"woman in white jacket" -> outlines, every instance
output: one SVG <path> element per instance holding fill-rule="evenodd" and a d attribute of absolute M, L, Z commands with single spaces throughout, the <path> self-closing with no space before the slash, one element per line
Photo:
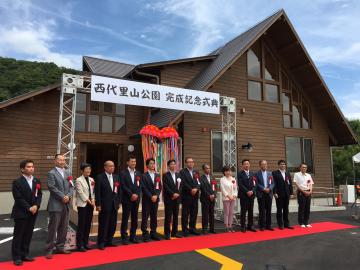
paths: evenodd
<path fill-rule="evenodd" d="M 233 176 L 232 175 L 232 171 L 230 167 L 231 166 L 224 166 L 222 170 L 224 175 L 220 180 L 220 187 L 222 194 L 223 207 L 224 215 L 224 222 L 226 229 L 227 232 L 234 232 L 236 231 L 232 228 L 234 208 L 238 192 L 238 189 L 237 182 Z"/>
<path fill-rule="evenodd" d="M 76 194 L 75 198 L 77 198 L 75 202 L 77 207 L 78 213 L 78 223 L 76 237 L 76 242 L 78 251 L 84 252 L 90 249 L 88 245 L 88 241 L 89 237 L 95 204 L 95 192 L 94 194 L 95 183 L 94 179 L 90 177 L 91 171 L 91 165 L 87 163 L 81 163 L 80 168 L 82 174 L 75 182 Z"/>

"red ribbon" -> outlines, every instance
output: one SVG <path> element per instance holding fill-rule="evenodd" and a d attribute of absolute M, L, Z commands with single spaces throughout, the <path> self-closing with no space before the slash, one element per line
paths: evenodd
<path fill-rule="evenodd" d="M 140 182 L 140 176 L 136 176 L 137 187 L 138 186 L 139 188 Z"/>
<path fill-rule="evenodd" d="M 35 197 L 39 196 L 38 195 L 38 190 L 40 190 L 41 186 L 39 183 L 37 185 L 36 183 Z"/>
<path fill-rule="evenodd" d="M 114 192 L 117 193 L 118 191 L 118 186 L 121 184 L 119 182 L 115 182 L 114 185 Z"/>
<path fill-rule="evenodd" d="M 272 182 L 272 176 L 270 176 L 269 179 L 269 183 L 271 186 Z"/>
<path fill-rule="evenodd" d="M 156 189 L 159 189 L 160 177 L 156 177 L 155 182 L 156 180 Z"/>
<path fill-rule="evenodd" d="M 212 182 L 212 187 L 213 191 L 216 191 L 216 184 L 217 184 L 216 180 L 212 180 L 211 184 Z"/>
<path fill-rule="evenodd" d="M 71 185 L 71 186 L 75 186 L 73 184 L 73 180 L 72 182 L 73 178 L 70 174 L 70 177 L 69 175 L 67 179 Z"/>

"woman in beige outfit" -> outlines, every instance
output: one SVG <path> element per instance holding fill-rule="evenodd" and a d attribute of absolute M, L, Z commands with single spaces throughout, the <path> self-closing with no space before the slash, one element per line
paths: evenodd
<path fill-rule="evenodd" d="M 224 215 L 224 222 L 226 229 L 227 232 L 235 232 L 232 226 L 234 209 L 235 204 L 238 192 L 237 182 L 233 176 L 232 175 L 232 171 L 230 167 L 228 166 L 224 166 L 222 171 L 223 171 L 224 176 L 220 179 L 220 187 L 222 194 L 223 207 Z"/>

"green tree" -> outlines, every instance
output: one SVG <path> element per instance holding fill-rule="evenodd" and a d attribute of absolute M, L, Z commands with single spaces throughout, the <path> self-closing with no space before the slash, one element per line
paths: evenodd
<path fill-rule="evenodd" d="M 353 170 L 352 157 L 356 154 L 360 152 L 360 144 L 356 144 L 354 145 L 350 145 L 346 146 L 341 149 L 333 149 L 333 163 L 334 171 L 335 185 L 338 185 L 347 183 L 352 184 L 353 182 Z M 350 120 L 349 123 L 355 134 L 357 138 L 358 142 L 360 141 L 360 120 Z M 355 164 L 355 174 L 357 179 L 360 180 L 360 164 Z"/>
<path fill-rule="evenodd" d="M 42 87 L 58 82 L 60 80 L 62 73 L 67 73 L 78 74 L 80 71 L 57 66 L 56 64 L 52 63 L 36 62 L 26 61 L 0 57 L 0 102 L 36 89 Z"/>

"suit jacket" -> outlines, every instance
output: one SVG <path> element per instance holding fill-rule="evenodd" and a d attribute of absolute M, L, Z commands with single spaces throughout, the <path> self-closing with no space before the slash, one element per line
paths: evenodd
<path fill-rule="evenodd" d="M 13 181 L 12 188 L 12 192 L 14 200 L 15 201 L 12 209 L 11 218 L 18 219 L 27 218 L 33 215 L 31 213 L 28 209 L 34 205 L 37 205 L 39 211 L 42 199 L 42 194 L 41 187 L 38 191 L 36 197 L 36 185 L 41 184 L 39 180 L 34 177 L 31 190 L 24 176 L 20 176 L 20 177 Z M 38 211 L 36 214 L 37 215 Z"/>
<path fill-rule="evenodd" d="M 199 197 L 200 184 L 198 183 L 196 179 L 195 180 L 187 168 L 185 168 L 180 171 L 180 177 L 182 181 L 182 192 L 181 197 L 182 195 L 182 200 L 190 199 L 191 198 L 198 199 Z M 191 195 L 191 191 L 193 188 L 197 188 L 198 190 L 198 192 L 193 196 Z M 194 169 L 193 171 L 193 174 L 197 173 Z M 200 183 L 200 178 L 199 181 Z"/>
<path fill-rule="evenodd" d="M 175 184 L 171 174 L 170 172 L 165 172 L 167 173 L 163 174 L 163 193 L 164 203 L 168 203 L 174 201 L 172 198 L 173 194 L 176 193 L 181 194 L 182 185 L 180 182 L 180 186 L 178 189 L 178 184 L 177 179 L 181 179 L 180 175 L 179 173 L 175 173 L 176 184 Z M 179 202 L 180 202 L 180 195 L 176 201 Z"/>
<path fill-rule="evenodd" d="M 281 170 L 277 170 L 272 172 L 274 180 L 274 184 L 275 184 L 273 193 L 276 194 L 280 197 L 290 198 L 290 195 L 293 195 L 293 189 L 291 176 L 289 172 L 287 172 L 286 171 L 285 176 L 288 180 L 289 181 L 284 180 L 284 179 L 280 171 Z"/>
<path fill-rule="evenodd" d="M 253 184 L 253 178 L 255 175 L 254 173 L 250 171 L 249 174 L 249 178 L 246 174 L 244 170 L 243 170 L 239 172 L 237 176 L 238 188 L 239 189 L 238 193 L 238 197 L 241 198 L 249 198 L 246 193 L 249 191 L 253 191 L 254 195 L 250 198 L 254 198 L 255 196 L 256 189 L 256 185 Z"/>
<path fill-rule="evenodd" d="M 48 174 L 47 178 L 47 182 L 50 195 L 47 208 L 48 212 L 61 212 L 65 206 L 69 208 L 70 202 L 66 204 L 63 203 L 63 196 L 67 196 L 71 199 L 73 194 L 74 188 L 68 180 L 68 177 L 71 176 L 69 171 L 67 170 L 64 171 L 64 179 L 55 167 Z"/>
<path fill-rule="evenodd" d="M 157 202 L 159 202 L 160 195 L 162 188 L 161 180 L 159 183 L 158 189 L 156 189 L 156 179 L 159 178 L 160 180 L 160 174 L 156 173 L 155 172 L 154 180 L 154 184 L 148 171 L 147 173 L 144 173 L 142 178 L 143 180 L 142 190 L 143 198 L 142 196 L 143 201 L 150 202 L 152 203 L 151 198 L 152 196 L 157 195 L 158 197 Z"/>
<path fill-rule="evenodd" d="M 89 198 L 91 193 L 91 198 L 95 200 L 95 182 L 93 178 L 89 177 L 89 185 L 88 185 L 86 180 L 84 176 L 83 175 L 76 179 L 75 183 L 75 187 L 76 191 L 74 199 L 75 199 L 75 203 L 77 207 L 84 207 L 87 205 L 87 201 Z M 89 191 L 89 186 L 90 184 L 90 194 Z"/>
<path fill-rule="evenodd" d="M 115 174 L 112 174 L 113 178 L 113 188 L 111 188 L 108 178 L 105 172 L 100 174 L 96 177 L 95 186 L 95 202 L 96 206 L 100 206 L 102 211 L 110 212 L 113 209 L 118 210 L 121 202 L 122 196 L 122 192 L 123 184 L 121 181 L 119 176 Z M 120 183 L 119 184 L 116 191 L 116 183 Z M 85 181 L 85 185 L 87 185 L 86 183 Z"/>
<path fill-rule="evenodd" d="M 210 201 L 210 195 L 215 195 L 216 198 L 216 185 L 215 187 L 215 191 L 213 190 L 212 183 L 211 183 L 213 180 L 212 176 L 210 174 L 210 184 L 205 174 L 200 177 L 200 187 L 201 191 L 200 198 L 201 203 L 208 203 L 213 202 L 215 201 Z"/>
<path fill-rule="evenodd" d="M 122 202 L 128 204 L 133 203 L 130 199 L 133 193 L 138 195 L 138 201 L 140 200 L 143 182 L 142 175 L 139 171 L 135 171 L 135 173 L 134 184 L 132 181 L 129 170 L 127 168 L 121 172 L 121 176 L 123 185 L 123 198 Z M 136 178 L 140 176 L 139 187 L 137 184 Z"/>
<path fill-rule="evenodd" d="M 267 184 L 267 186 L 270 190 L 269 195 L 271 197 L 273 196 L 273 192 L 274 186 L 275 186 L 273 177 L 271 171 L 266 171 L 267 177 L 266 175 L 266 179 L 263 179 L 263 175 L 261 170 L 259 170 L 255 175 L 257 180 L 256 183 L 256 195 L 258 198 L 262 198 L 264 194 L 265 184 L 265 180 Z M 271 183 L 270 185 L 270 177 L 272 178 Z"/>

